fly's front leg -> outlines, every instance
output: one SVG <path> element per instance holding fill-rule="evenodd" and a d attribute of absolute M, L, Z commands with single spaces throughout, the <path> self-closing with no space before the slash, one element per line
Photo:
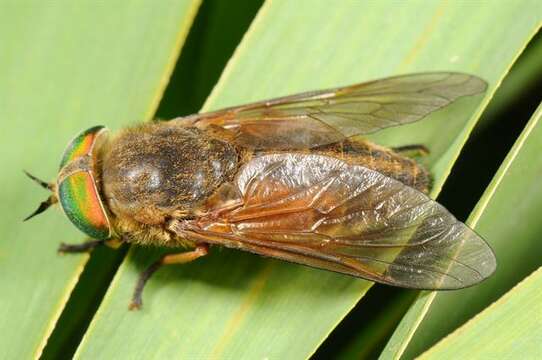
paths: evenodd
<path fill-rule="evenodd" d="M 96 247 L 104 244 L 105 240 L 92 240 L 79 244 L 69 244 L 61 243 L 58 249 L 58 252 L 63 254 L 64 253 L 80 253 L 89 252 L 95 248 Z"/>
<path fill-rule="evenodd" d="M 146 269 L 140 275 L 133 294 L 132 300 L 129 306 L 129 310 L 136 310 L 141 308 L 142 304 L 142 292 L 147 281 L 155 271 L 159 269 L 162 265 L 175 264 L 181 264 L 190 262 L 208 254 L 208 244 L 198 244 L 193 251 L 164 255 L 157 261 L 152 264 Z"/>
<path fill-rule="evenodd" d="M 61 243 L 58 249 L 58 252 L 63 254 L 66 253 L 83 253 L 92 251 L 96 246 L 106 245 L 112 248 L 117 249 L 122 243 L 122 239 L 112 238 L 111 239 L 101 240 L 92 240 L 79 244 L 69 244 Z"/>

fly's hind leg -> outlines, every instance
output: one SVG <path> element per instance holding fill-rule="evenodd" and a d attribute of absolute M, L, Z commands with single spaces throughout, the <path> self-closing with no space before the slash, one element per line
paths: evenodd
<path fill-rule="evenodd" d="M 425 145 L 421 144 L 411 144 L 413 145 L 408 145 L 397 147 L 391 148 L 394 152 L 404 156 L 412 158 L 417 157 L 421 157 L 429 155 L 430 151 L 429 150 Z"/>
<path fill-rule="evenodd" d="M 208 248 L 207 244 L 198 244 L 194 250 L 187 252 L 178 253 L 165 255 L 151 265 L 141 273 L 137 282 L 129 308 L 131 310 L 136 310 L 141 308 L 142 304 L 142 292 L 147 281 L 151 276 L 155 272 L 163 265 L 174 264 L 181 264 L 190 262 L 208 254 Z"/>

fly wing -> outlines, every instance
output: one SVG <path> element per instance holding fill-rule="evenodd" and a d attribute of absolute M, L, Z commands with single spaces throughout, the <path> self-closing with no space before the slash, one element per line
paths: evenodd
<path fill-rule="evenodd" d="M 393 77 L 345 87 L 304 93 L 225 109 L 214 112 L 199 114 L 176 120 L 190 123 L 201 128 L 219 126 L 232 132 L 234 141 L 243 146 L 255 149 L 297 149 L 310 148 L 342 141 L 346 137 L 372 133 L 385 128 L 418 121 L 431 113 L 448 105 L 460 97 L 478 94 L 485 91 L 487 84 L 478 77 L 460 73 L 439 72 L 437 73 L 423 73 Z"/>
<path fill-rule="evenodd" d="M 319 155 L 301 154 L 273 154 L 256 158 L 243 167 L 234 182 L 222 188 L 207 205 L 206 213 L 190 225 L 179 222 L 173 224 L 172 229 L 181 235 L 200 241 L 218 244 L 315 267 L 347 274 L 397 286 L 426 289 L 456 289 L 476 284 L 491 275 L 496 265 L 492 251 L 482 238 L 456 219 L 443 207 L 422 193 L 380 173 L 358 165 L 350 165 L 337 159 Z"/>

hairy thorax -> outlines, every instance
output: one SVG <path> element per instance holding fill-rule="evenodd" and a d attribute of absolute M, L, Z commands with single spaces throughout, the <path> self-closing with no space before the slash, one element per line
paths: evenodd
<path fill-rule="evenodd" d="M 102 155 L 102 170 L 103 190 L 109 209 L 118 218 L 128 219 L 149 225 L 162 224 L 168 217 L 190 215 L 191 211 L 217 189 L 223 182 L 231 180 L 238 166 L 238 154 L 234 147 L 196 128 L 186 128 L 165 122 L 128 129 L 112 140 Z"/>

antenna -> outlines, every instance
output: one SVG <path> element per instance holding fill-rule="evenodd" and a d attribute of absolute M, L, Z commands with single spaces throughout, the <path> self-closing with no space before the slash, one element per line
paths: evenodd
<path fill-rule="evenodd" d="M 26 221 L 48 209 L 51 205 L 55 204 L 57 201 L 56 195 L 54 194 L 55 188 L 55 184 L 46 182 L 34 176 L 27 172 L 28 171 L 23 170 L 26 175 L 31 179 L 40 185 L 40 186 L 53 192 L 53 194 L 46 200 L 40 203 L 39 207 L 30 215 L 22 221 Z"/>
<path fill-rule="evenodd" d="M 56 198 L 53 193 L 47 200 L 46 200 L 40 203 L 39 207 L 30 215 L 22 221 L 26 221 L 39 214 L 43 212 L 56 202 Z"/>
<path fill-rule="evenodd" d="M 54 184 L 50 183 L 48 183 L 34 176 L 25 170 L 22 171 L 31 179 L 37 183 L 42 187 L 51 191 L 55 190 L 54 189 Z"/>

